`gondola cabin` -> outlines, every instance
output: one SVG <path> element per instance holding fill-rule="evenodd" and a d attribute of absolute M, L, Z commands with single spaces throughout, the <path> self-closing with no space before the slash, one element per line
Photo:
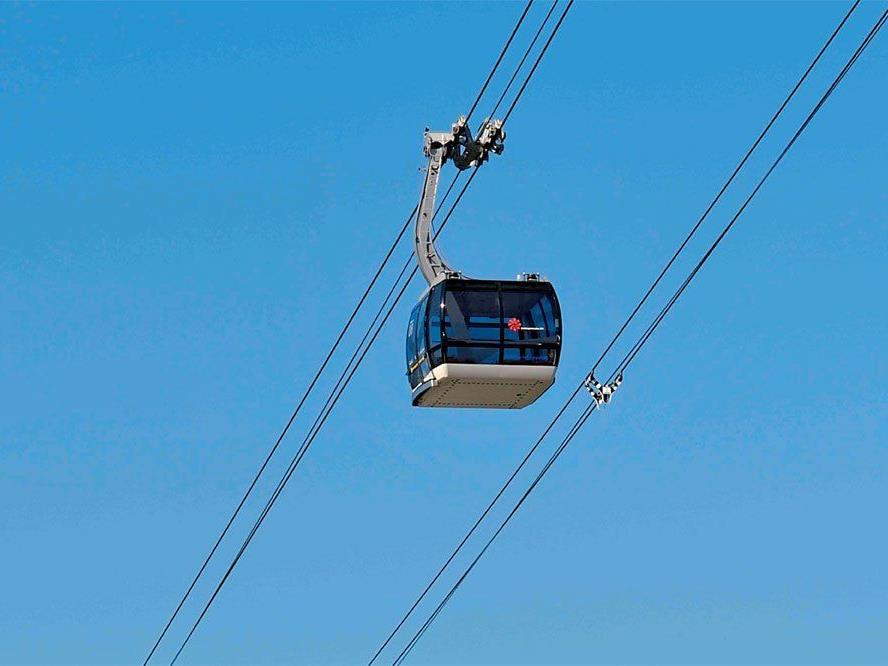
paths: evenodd
<path fill-rule="evenodd" d="M 406 344 L 407 372 L 412 390 L 412 405 L 428 407 L 522 408 L 534 402 L 554 383 L 561 346 L 561 313 L 552 283 L 536 279 L 507 281 L 448 278 L 436 283 L 428 289 L 413 310 L 408 324 Z"/>

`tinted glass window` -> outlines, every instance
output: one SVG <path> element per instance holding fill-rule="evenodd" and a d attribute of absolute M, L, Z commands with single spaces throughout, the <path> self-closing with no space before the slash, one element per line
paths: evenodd
<path fill-rule="evenodd" d="M 443 362 L 443 355 L 441 346 L 436 348 L 432 347 L 430 350 L 430 358 L 431 366 L 435 367 L 439 365 Z"/>
<path fill-rule="evenodd" d="M 504 336 L 505 341 L 532 341 L 555 342 L 559 331 L 559 324 L 556 320 L 554 304 L 550 293 L 546 292 L 526 291 L 510 291 L 504 290 L 502 293 Z"/>
<path fill-rule="evenodd" d="M 415 344 L 417 357 L 422 357 L 426 350 L 425 337 L 425 326 L 426 310 L 428 302 L 426 298 L 419 305 L 416 313 L 415 336 Z"/>
<path fill-rule="evenodd" d="M 495 290 L 486 291 L 454 290 L 449 289 L 445 293 L 445 306 L 444 319 L 445 331 L 448 339 L 466 341 L 499 341 L 501 324 L 498 295 Z"/>
<path fill-rule="evenodd" d="M 499 363 L 499 347 L 467 347 L 448 345 L 446 349 L 446 357 L 449 362 L 475 364 L 495 364 Z"/>
<path fill-rule="evenodd" d="M 504 363 L 524 365 L 550 365 L 554 364 L 555 358 L 555 351 L 551 349 L 544 349 L 525 347 L 516 347 L 503 349 L 503 359 Z"/>
<path fill-rule="evenodd" d="M 441 328 L 442 316 L 441 297 L 443 286 L 439 284 L 433 289 L 429 298 L 428 323 L 429 343 L 430 348 L 435 346 L 441 343 Z"/>
<path fill-rule="evenodd" d="M 409 320 L 406 338 L 406 356 L 408 364 L 411 364 L 415 359 L 417 354 L 416 341 L 417 318 L 423 304 L 423 302 L 421 302 L 414 307 Z"/>

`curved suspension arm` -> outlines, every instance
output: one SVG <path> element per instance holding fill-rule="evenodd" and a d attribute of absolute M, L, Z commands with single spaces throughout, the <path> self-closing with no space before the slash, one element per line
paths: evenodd
<path fill-rule="evenodd" d="M 473 139 L 464 118 L 460 118 L 453 126 L 451 132 L 425 132 L 424 151 L 429 160 L 417 213 L 414 238 L 415 252 L 419 268 L 429 285 L 433 285 L 447 277 L 461 277 L 461 273 L 449 266 L 435 245 L 432 223 L 441 168 L 449 158 L 459 170 L 463 170 L 473 166 L 478 166 L 487 160 L 490 152 L 501 154 L 505 136 L 501 121 L 486 121 L 479 131 L 477 138 Z"/>

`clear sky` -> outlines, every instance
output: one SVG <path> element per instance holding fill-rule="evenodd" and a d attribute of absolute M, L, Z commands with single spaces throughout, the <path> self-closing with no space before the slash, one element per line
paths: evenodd
<path fill-rule="evenodd" d="M 0 505 L 0 664 L 139 664 L 266 452 L 419 193 L 422 128 L 445 128 L 467 109 L 521 9 L 520 4 L 0 4 Z M 886 333 L 888 35 L 882 34 L 811 126 L 633 366 L 613 404 L 592 418 L 412 655 L 416 664 L 888 664 Z M 847 9 L 847 3 L 815 3 L 582 3 L 575 6 L 509 124 L 505 153 L 484 167 L 442 236 L 447 257 L 470 275 L 509 278 L 521 271 L 543 271 L 557 286 L 564 314 L 565 346 L 557 383 L 535 406 L 516 412 L 411 409 L 403 359 L 405 317 L 423 285 L 413 286 L 183 657 L 182 664 L 356 664 L 365 662 L 575 385 Z M 863 3 L 757 158 L 693 245 L 682 273 L 723 225 L 884 7 Z M 309 424 L 301 418 L 247 511 L 252 518 Z M 182 621 L 158 655 L 164 664 L 187 627 Z M 524 45 L 545 7 L 538 5 L 517 40 Z"/>

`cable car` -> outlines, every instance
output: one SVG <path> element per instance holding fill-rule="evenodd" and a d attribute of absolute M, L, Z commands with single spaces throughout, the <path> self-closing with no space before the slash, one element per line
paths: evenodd
<path fill-rule="evenodd" d="M 464 407 L 518 409 L 533 403 L 554 383 L 562 342 L 561 313 L 554 286 L 536 274 L 522 274 L 515 280 L 470 279 L 450 268 L 435 246 L 431 222 L 440 168 L 449 157 L 460 169 L 480 165 L 491 151 L 500 154 L 504 137 L 499 121 L 485 123 L 477 139 L 472 139 L 461 118 L 450 133 L 426 133 L 425 150 L 429 163 L 417 217 L 415 233 L 415 250 L 419 267 L 429 285 L 412 312 L 408 323 L 406 345 L 407 374 L 412 391 L 412 405 L 423 407 Z"/>
<path fill-rule="evenodd" d="M 414 406 L 520 408 L 530 405 L 553 384 L 561 345 L 561 316 L 557 298 L 551 283 L 537 279 L 507 280 L 444 279 L 428 289 L 413 310 L 408 326 L 406 347 L 409 378 Z"/>

